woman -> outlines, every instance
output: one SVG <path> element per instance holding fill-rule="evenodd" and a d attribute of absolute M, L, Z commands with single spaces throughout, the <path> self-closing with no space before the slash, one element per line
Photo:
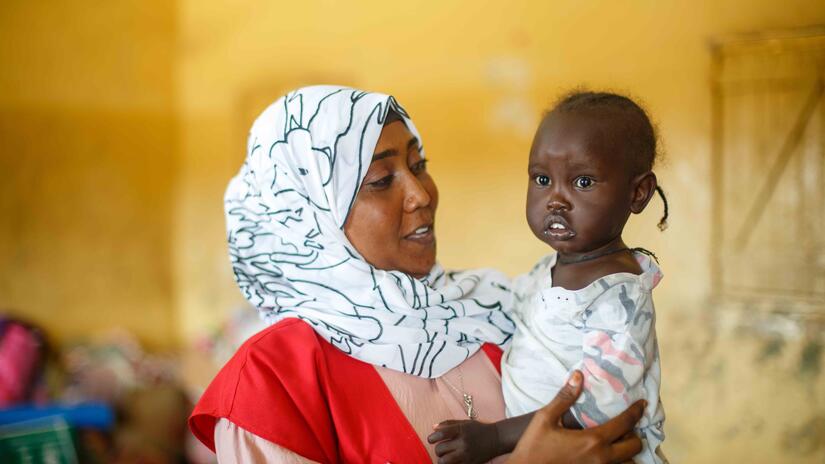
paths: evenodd
<path fill-rule="evenodd" d="M 434 218 L 438 202 L 437 188 L 426 170 L 421 140 L 410 118 L 391 96 L 338 87 L 321 86 L 299 89 L 276 101 L 253 123 L 245 163 L 228 188 L 225 199 L 230 253 L 235 277 L 246 297 L 272 326 L 249 339 L 214 379 L 189 419 L 193 433 L 218 454 L 219 461 L 318 462 L 434 462 L 434 448 L 423 445 L 434 424 L 447 419 L 500 420 L 504 415 L 498 370 L 502 344 L 507 343 L 514 326 L 502 310 L 510 304 L 506 278 L 491 270 L 445 273 L 436 262 Z M 562 447 L 595 455 L 613 448 L 611 437 L 590 431 L 566 432 Z"/>

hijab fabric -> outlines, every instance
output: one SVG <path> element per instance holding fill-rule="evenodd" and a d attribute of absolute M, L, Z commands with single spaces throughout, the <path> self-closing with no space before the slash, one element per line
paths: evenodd
<path fill-rule="evenodd" d="M 291 316 L 305 321 L 334 346 L 359 360 L 418 376 L 431 378 L 440 376 L 476 352 L 485 341 L 502 345 L 508 341 L 515 326 L 502 310 L 511 304 L 507 278 L 494 270 L 446 272 L 437 263 L 426 278 L 417 279 L 402 272 L 378 270 L 366 262 L 346 238 L 343 227 L 373 155 L 388 109 L 398 113 L 412 134 L 421 139 L 411 119 L 392 96 L 336 86 L 315 86 L 298 89 L 277 100 L 260 115 L 251 128 L 245 163 L 230 182 L 225 197 L 229 252 L 235 278 L 246 299 L 257 307 L 263 319 L 270 324 Z"/>

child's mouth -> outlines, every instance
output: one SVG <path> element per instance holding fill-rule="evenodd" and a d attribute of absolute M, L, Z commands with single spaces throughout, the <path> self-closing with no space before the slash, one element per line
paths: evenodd
<path fill-rule="evenodd" d="M 576 233 L 570 228 L 569 224 L 562 216 L 556 215 L 550 215 L 545 221 L 545 226 L 544 235 L 554 240 L 569 240 L 576 236 Z"/>

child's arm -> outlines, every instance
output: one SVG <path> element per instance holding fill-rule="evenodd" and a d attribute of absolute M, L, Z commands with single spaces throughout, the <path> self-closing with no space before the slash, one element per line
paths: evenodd
<path fill-rule="evenodd" d="M 488 462 L 495 457 L 511 452 L 515 447 L 519 439 L 529 424 L 534 413 L 510 418 L 493 423 L 486 423 L 473 420 L 452 420 L 442 422 L 434 426 L 434 432 L 427 437 L 430 444 L 438 443 L 435 447 L 435 454 L 440 457 L 450 454 L 450 462 L 467 464 Z"/>
<path fill-rule="evenodd" d="M 524 415 L 510 418 L 493 423 L 487 423 L 470 420 L 453 420 L 441 422 L 434 427 L 434 432 L 428 436 L 428 442 L 432 444 L 440 442 L 435 448 L 436 456 L 441 457 L 447 454 L 452 454 L 450 462 L 459 463 L 482 463 L 487 462 L 495 457 L 512 452 L 533 417 L 534 413 L 529 413 Z M 563 427 L 569 429 L 583 429 L 568 409 L 561 418 Z"/>

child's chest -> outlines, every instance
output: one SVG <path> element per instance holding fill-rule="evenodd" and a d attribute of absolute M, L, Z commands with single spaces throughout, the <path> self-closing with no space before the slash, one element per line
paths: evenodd
<path fill-rule="evenodd" d="M 560 288 L 554 287 L 538 291 L 527 300 L 522 312 L 522 323 L 520 328 L 526 333 L 522 335 L 534 338 L 549 349 L 560 350 L 573 357 L 580 356 L 583 336 L 584 319 L 587 308 L 587 304 L 581 301 L 574 292 L 567 291 Z"/>

